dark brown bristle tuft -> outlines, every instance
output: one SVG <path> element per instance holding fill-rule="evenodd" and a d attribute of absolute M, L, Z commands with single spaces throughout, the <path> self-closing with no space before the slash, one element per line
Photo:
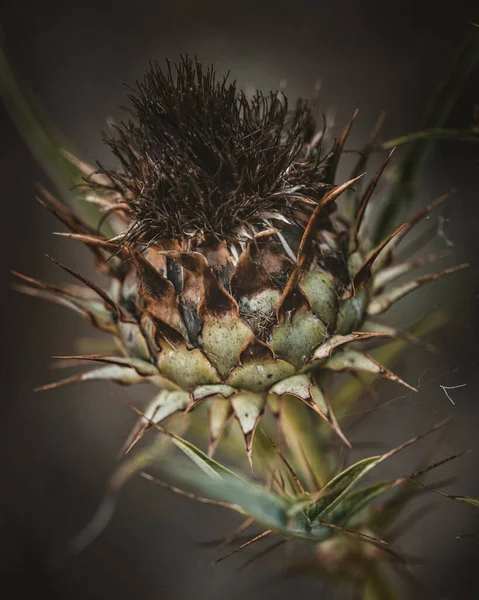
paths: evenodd
<path fill-rule="evenodd" d="M 118 126 L 116 136 L 105 140 L 121 163 L 118 170 L 99 169 L 110 179 L 112 185 L 132 210 L 135 217 L 126 241 L 141 241 L 150 244 L 161 238 L 228 239 L 238 239 L 241 233 L 263 225 L 264 215 L 276 210 L 286 216 L 294 214 L 294 209 L 303 198 L 317 201 L 329 186 L 321 178 L 321 162 L 314 147 L 309 144 L 314 118 L 305 101 L 299 101 L 294 110 L 289 110 L 286 98 L 277 91 L 265 96 L 258 91 L 250 101 L 227 77 L 217 82 L 213 68 L 205 68 L 196 60 L 185 57 L 173 69 L 168 61 L 166 72 L 154 63 L 130 98 L 136 119 Z"/>

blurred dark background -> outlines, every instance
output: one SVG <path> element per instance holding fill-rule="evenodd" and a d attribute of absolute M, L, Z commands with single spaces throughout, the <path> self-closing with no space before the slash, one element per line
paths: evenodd
<path fill-rule="evenodd" d="M 126 396 L 147 397 L 147 390 L 130 390 L 97 383 L 35 395 L 31 389 L 56 377 L 50 356 L 73 352 L 76 338 L 91 335 L 89 327 L 69 311 L 17 295 L 9 289 L 10 268 L 55 282 L 62 278 L 42 255 L 45 251 L 83 272 L 86 253 L 49 234 L 59 225 L 33 201 L 36 181 L 48 183 L 0 105 L 0 170 L 2 213 L 2 355 L 0 445 L 1 454 L 0 539 L 1 591 L 9 598 L 30 598 L 34 593 L 53 598 L 152 599 L 280 598 L 315 596 L 335 598 L 313 579 L 263 586 L 282 566 L 279 554 L 238 574 L 239 557 L 211 567 L 211 554 L 197 543 L 227 534 L 239 522 L 234 516 L 171 496 L 137 478 L 124 491 L 116 514 L 107 532 L 84 553 L 53 574 L 49 566 L 51 559 L 86 522 L 95 510 L 124 438 L 134 419 L 121 402 Z M 221 74 L 229 70 L 241 86 L 275 89 L 285 79 L 289 97 L 310 96 L 315 80 L 322 78 L 322 108 L 334 107 L 339 128 L 357 106 L 360 111 L 349 145 L 360 148 L 382 109 L 388 113 L 383 140 L 417 128 L 422 111 L 457 50 L 479 17 L 477 2 L 400 1 L 275 0 L 227 2 L 209 0 L 164 2 L 158 0 L 74 2 L 6 0 L 0 8 L 1 39 L 9 56 L 46 111 L 81 155 L 91 161 L 108 156 L 100 138 L 107 117 L 120 115 L 127 91 L 123 82 L 134 83 L 152 59 L 178 58 L 181 53 L 196 54 L 201 61 L 214 63 Z M 432 339 L 442 351 L 437 357 L 412 348 L 397 367 L 402 377 L 419 386 L 419 394 L 405 396 L 392 384 L 382 387 L 383 410 L 373 413 L 360 438 L 398 443 L 446 416 L 455 416 L 454 423 L 441 442 L 438 459 L 470 447 L 475 451 L 441 470 L 440 477 L 458 476 L 449 493 L 479 495 L 477 471 L 479 412 L 477 397 L 479 389 L 476 310 L 478 299 L 479 145 L 455 142 L 438 142 L 423 171 L 417 197 L 419 207 L 454 186 L 458 191 L 446 212 L 446 232 L 461 259 L 467 256 L 473 265 L 467 276 L 452 278 L 404 304 L 401 315 L 419 317 L 436 307 L 455 307 L 456 318 Z M 450 501 L 433 497 L 437 510 L 406 533 L 401 542 L 407 553 L 428 558 L 412 570 L 436 600 L 471 600 L 479 597 L 477 566 L 479 540 L 454 540 L 456 533 L 479 533 L 479 521 L 473 511 Z M 479 102 L 479 73 L 476 69 L 463 90 L 449 120 L 450 126 L 467 127 L 473 123 L 473 105 Z M 397 460 L 390 468 L 399 475 L 414 464 L 425 445 Z M 454 393 L 454 407 L 439 386 L 465 384 Z M 407 587 L 406 597 L 416 597 L 417 592 Z"/>

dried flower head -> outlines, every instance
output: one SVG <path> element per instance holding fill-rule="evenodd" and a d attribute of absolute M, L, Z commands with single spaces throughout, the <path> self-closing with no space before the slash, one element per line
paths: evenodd
<path fill-rule="evenodd" d="M 322 135 L 307 104 L 301 100 L 291 112 L 285 98 L 277 93 L 257 94 L 250 100 L 225 78 L 217 83 L 213 68 L 205 69 L 196 61 L 186 58 L 164 72 L 154 64 L 131 97 L 135 117 L 107 141 L 121 163 L 116 170 L 103 169 L 90 176 L 89 198 L 103 211 L 116 235 L 108 240 L 64 206 L 49 198 L 50 208 L 72 232 L 71 237 L 88 245 L 95 254 L 97 267 L 110 278 L 108 292 L 71 269 L 65 269 L 90 289 L 91 298 L 24 277 L 28 292 L 74 307 L 95 326 L 117 338 L 119 354 L 79 357 L 107 365 L 52 385 L 105 378 L 126 384 L 148 381 L 160 389 L 125 445 L 127 451 L 152 425 L 179 411 L 189 411 L 205 401 L 209 407 L 209 446 L 212 453 L 233 415 L 239 421 L 250 461 L 255 430 L 265 408 L 281 415 L 283 397 L 304 402 L 347 444 L 328 398 L 325 371 L 369 372 L 412 388 L 357 347 L 357 343 L 402 333 L 371 320 L 418 286 L 457 269 L 426 276 L 388 288 L 405 272 L 422 261 L 391 266 L 396 247 L 410 229 L 444 200 L 444 196 L 374 246 L 365 212 L 388 158 L 366 187 L 351 196 L 352 210 L 341 218 L 336 201 L 359 180 L 359 176 L 336 186 L 335 174 L 352 121 L 348 124 L 329 152 L 321 153 Z M 370 141 L 354 172 L 360 173 L 372 145 Z"/>
<path fill-rule="evenodd" d="M 223 241 L 244 239 L 245 234 L 253 234 L 265 228 L 265 220 L 275 212 L 293 219 L 296 210 L 304 204 L 314 206 L 329 187 L 325 180 L 324 165 L 319 159 L 319 139 L 310 144 L 315 128 L 314 117 L 306 102 L 300 100 L 291 112 L 286 97 L 277 91 L 265 96 L 258 91 L 250 100 L 226 77 L 217 82 L 213 68 L 205 68 L 195 60 L 185 58 L 173 68 L 168 61 L 166 73 L 155 63 L 130 97 L 136 119 L 120 126 L 116 137 L 106 139 L 121 164 L 120 170 L 103 170 L 134 214 L 134 223 L 129 230 L 128 241 L 145 240 L 150 244 L 161 238 Z"/>

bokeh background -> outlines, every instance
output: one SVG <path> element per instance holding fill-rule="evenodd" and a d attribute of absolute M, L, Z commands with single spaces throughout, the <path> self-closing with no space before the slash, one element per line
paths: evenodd
<path fill-rule="evenodd" d="M 227 598 L 337 597 L 312 578 L 274 584 L 284 557 L 279 553 L 238 573 L 242 556 L 211 567 L 212 554 L 198 543 L 227 534 L 239 521 L 232 515 L 174 497 L 139 479 L 127 485 L 110 528 L 83 554 L 52 573 L 50 561 L 93 514 L 134 417 L 125 407 L 124 398 L 146 399 L 147 389 L 131 390 L 96 383 L 34 395 L 32 388 L 57 377 L 50 356 L 75 352 L 75 339 L 91 335 L 89 327 L 67 311 L 11 292 L 9 268 L 58 282 L 62 277 L 42 254 L 46 252 L 84 272 L 88 254 L 51 234 L 59 225 L 33 201 L 36 181 L 49 184 L 0 105 L 0 147 L 2 286 L 0 437 L 1 474 L 0 513 L 1 588 L 8 598 L 46 597 L 72 599 L 205 600 Z M 239 2 L 162 0 L 57 2 L 53 0 L 6 0 L 0 8 L 1 40 L 9 56 L 48 114 L 83 157 L 109 159 L 100 137 L 108 116 L 121 117 L 127 91 L 123 82 L 134 83 L 152 59 L 178 58 L 181 53 L 194 54 L 223 73 L 229 70 L 241 86 L 275 89 L 284 79 L 289 97 L 310 96 L 315 80 L 322 78 L 321 104 L 324 110 L 334 107 L 339 129 L 356 107 L 361 109 L 348 146 L 360 148 L 382 109 L 389 113 L 381 138 L 386 139 L 414 129 L 430 96 L 478 14 L 476 2 L 349 0 L 243 0 Z M 478 496 L 479 356 L 477 345 L 479 182 L 479 144 L 438 142 L 423 171 L 417 197 L 419 207 L 454 186 L 458 192 L 444 212 L 445 231 L 460 259 L 467 256 L 473 265 L 467 276 L 458 276 L 419 295 L 399 308 L 398 316 L 411 322 L 437 307 L 455 307 L 456 318 L 430 339 L 442 350 L 436 357 L 411 348 L 396 368 L 402 377 L 419 387 L 419 393 L 405 395 L 392 384 L 380 387 L 382 410 L 372 412 L 358 439 L 397 444 L 450 414 L 455 422 L 440 442 L 438 458 L 469 448 L 474 451 L 441 470 L 439 478 L 458 477 L 448 491 Z M 427 558 L 413 567 L 414 574 L 436 600 L 471 600 L 479 597 L 477 562 L 479 540 L 454 540 L 456 533 L 479 533 L 479 521 L 473 511 L 447 500 L 427 497 L 437 509 L 403 535 L 400 546 L 410 555 Z M 479 102 L 479 73 L 476 69 L 465 86 L 449 120 L 451 126 L 466 127 L 472 125 L 474 104 Z M 394 460 L 388 472 L 400 474 L 415 466 L 427 443 Z M 464 385 L 451 393 L 456 405 L 452 405 L 439 386 Z M 427 598 L 426 592 L 409 587 L 405 597 Z"/>

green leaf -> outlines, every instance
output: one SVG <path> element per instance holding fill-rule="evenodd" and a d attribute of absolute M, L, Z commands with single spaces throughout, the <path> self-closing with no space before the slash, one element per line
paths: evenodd
<path fill-rule="evenodd" d="M 377 465 L 417 442 L 421 439 L 435 432 L 446 424 L 447 420 L 437 424 L 429 430 L 410 439 L 393 449 L 381 455 L 366 458 L 352 465 L 340 473 L 325 486 L 321 491 L 318 498 L 305 511 L 309 519 L 313 522 L 331 512 L 346 496 L 350 489 L 365 475 Z"/>
<path fill-rule="evenodd" d="M 228 476 L 240 479 L 236 474 L 219 463 L 191 443 L 177 435 L 171 434 L 172 439 L 174 444 L 209 477 L 216 478 L 223 476 Z"/>
<path fill-rule="evenodd" d="M 180 483 L 181 487 L 172 490 L 184 494 L 184 488 L 193 488 L 203 496 L 196 496 L 199 501 L 215 501 L 252 518 L 263 526 L 292 539 L 299 539 L 319 543 L 331 536 L 336 529 L 383 547 L 383 542 L 359 532 L 346 530 L 331 523 L 319 522 L 312 528 L 309 520 L 302 510 L 308 502 L 307 497 L 297 501 L 273 493 L 240 477 L 218 464 L 193 445 L 176 437 L 179 446 L 201 470 L 192 471 L 170 460 L 164 467 L 171 478 Z M 195 498 L 195 493 L 186 492 L 190 497 Z"/>
<path fill-rule="evenodd" d="M 323 517 L 334 509 L 341 501 L 350 489 L 367 473 L 379 463 L 383 456 L 379 455 L 364 459 L 354 464 L 339 474 L 333 479 L 321 490 L 320 497 L 307 508 L 306 512 L 309 519 L 313 522 L 317 519 Z"/>
<path fill-rule="evenodd" d="M 379 496 L 388 491 L 395 485 L 395 481 L 381 481 L 364 487 L 349 494 L 343 499 L 333 511 L 331 517 L 332 521 L 336 523 L 346 523 L 352 519 L 359 512 Z"/>
<path fill-rule="evenodd" d="M 330 520 L 324 521 L 319 517 L 334 508 L 342 499 L 353 485 L 373 467 L 442 426 L 443 422 L 425 433 L 415 437 L 381 456 L 370 457 L 354 465 L 336 477 L 324 488 L 326 495 L 311 502 L 311 497 L 300 495 L 291 498 L 274 493 L 238 476 L 209 457 L 194 445 L 178 436 L 170 435 L 174 442 L 199 469 L 192 470 L 170 459 L 165 464 L 163 469 L 171 479 L 179 483 L 179 488 L 157 480 L 159 484 L 177 493 L 202 502 L 217 504 L 237 511 L 252 518 L 265 527 L 288 538 L 305 540 L 314 543 L 320 543 L 327 539 L 337 531 L 363 540 L 389 551 L 384 541 L 358 531 L 352 530 Z M 359 509 L 363 504 L 394 484 L 389 482 L 356 496 L 355 508 Z M 147 479 L 155 481 L 150 475 L 144 474 Z"/>
<path fill-rule="evenodd" d="M 172 436 L 173 442 L 195 465 L 199 467 L 199 471 L 192 471 L 177 463 L 173 460 L 169 460 L 163 467 L 172 479 L 187 487 L 192 486 L 206 497 L 229 504 L 232 509 L 247 515 L 268 527 L 281 532 L 285 531 L 287 527 L 289 502 L 285 499 L 240 477 L 208 456 L 194 445 L 178 436 Z"/>

